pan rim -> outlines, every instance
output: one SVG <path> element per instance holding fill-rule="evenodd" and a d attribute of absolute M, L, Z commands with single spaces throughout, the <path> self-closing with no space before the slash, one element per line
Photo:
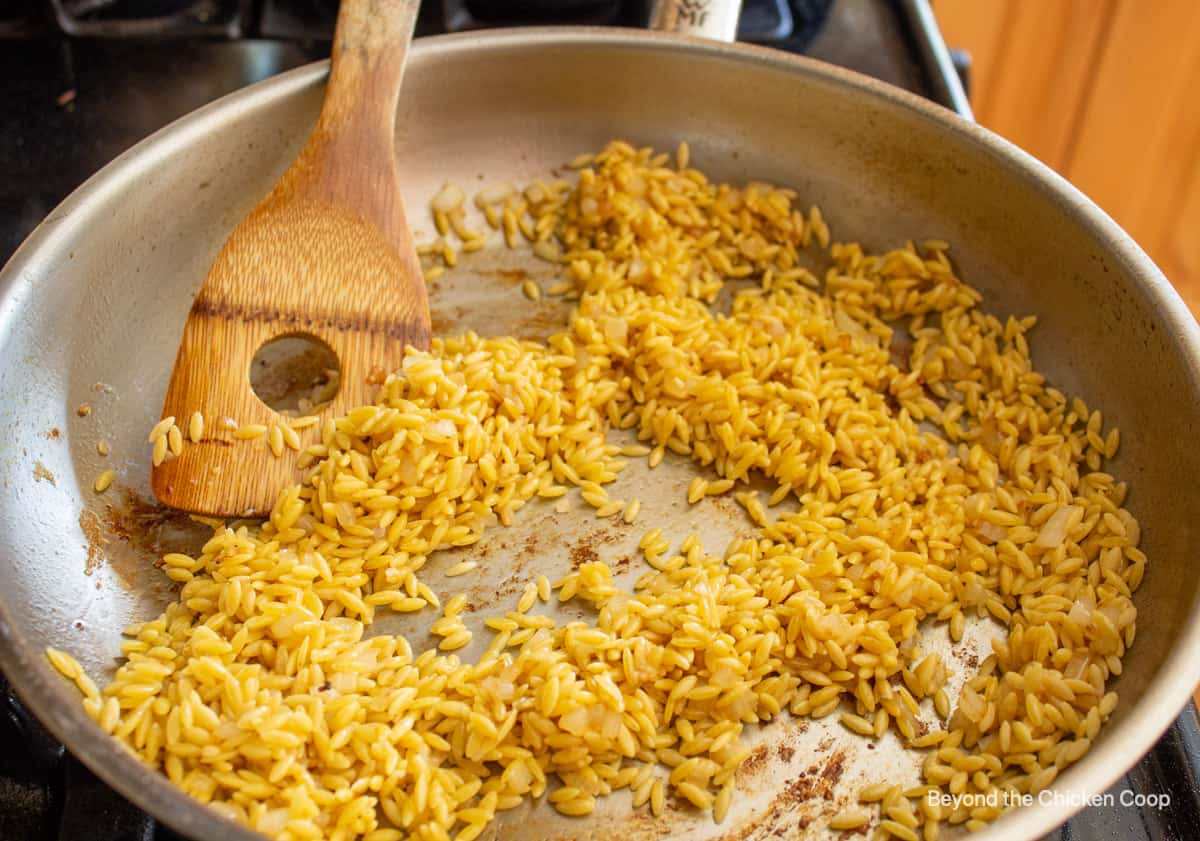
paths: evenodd
<path fill-rule="evenodd" d="M 1119 225 L 1067 180 L 1008 141 L 936 104 L 884 82 L 818 60 L 745 44 L 724 44 L 670 34 L 601 27 L 528 27 L 434 36 L 417 40 L 410 61 L 417 62 L 460 51 L 537 49 L 547 47 L 609 47 L 693 55 L 738 66 L 766 68 L 836 85 L 918 116 L 984 152 L 1009 175 L 1035 185 L 1062 212 L 1072 216 L 1109 251 L 1154 306 L 1160 323 L 1183 354 L 1194 399 L 1200 400 L 1200 326 L 1157 266 Z M 235 841 L 253 841 L 263 836 L 204 807 L 124 749 L 86 716 L 73 693 L 46 661 L 41 651 L 14 625 L 4 599 L 0 597 L 0 668 L 22 679 L 12 682 L 13 690 L 57 739 L 82 751 L 74 755 L 116 791 L 176 831 L 195 838 L 225 837 Z M 168 124 L 122 153 L 64 199 L 18 248 L 0 272 L 0 323 L 17 311 L 26 268 L 36 263 L 105 203 L 105 197 L 172 150 L 218 127 L 226 120 L 317 87 L 324 82 L 328 61 L 318 61 L 280 74 L 227 95 Z M 1047 834 L 1082 808 L 1085 798 L 1105 791 L 1144 755 L 1185 706 L 1200 679 L 1200 658 L 1188 656 L 1200 648 L 1200 621 L 1186 626 L 1138 703 L 1148 714 L 1128 717 L 1110 731 L 1085 759 L 1065 773 L 1057 786 L 1081 794 L 1068 805 L 1041 803 L 1016 809 L 974 837 L 986 841 L 1016 836 L 1034 838 Z M 1191 605 L 1189 616 L 1200 617 L 1200 597 Z"/>

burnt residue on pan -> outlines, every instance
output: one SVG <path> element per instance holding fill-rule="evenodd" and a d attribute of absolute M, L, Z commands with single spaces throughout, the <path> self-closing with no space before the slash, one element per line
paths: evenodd
<path fill-rule="evenodd" d="M 843 749 L 823 749 L 806 768 L 780 767 L 774 763 L 775 744 L 765 743 L 758 746 L 737 773 L 739 794 L 734 797 L 757 798 L 768 786 L 777 791 L 775 796 L 741 819 L 731 821 L 731 825 L 720 834 L 708 837 L 713 841 L 746 841 L 750 839 L 781 841 L 806 837 L 811 826 L 845 807 L 837 798 L 836 791 L 847 769 L 847 757 Z M 653 817 L 647 808 L 637 810 L 598 830 L 591 830 L 585 835 L 564 834 L 553 836 L 556 841 L 587 838 L 591 841 L 641 841 L 670 835 L 677 838 L 682 826 L 696 820 L 698 812 L 682 799 L 668 795 L 668 807 L 660 817 Z M 767 773 L 781 775 L 779 780 L 766 781 L 762 776 Z M 793 748 L 789 760 L 800 753 Z"/>
<path fill-rule="evenodd" d="M 195 521 L 185 512 L 165 506 L 124 486 L 118 493 L 118 502 L 105 506 L 104 518 L 108 533 L 114 538 L 126 543 L 145 560 L 157 563 L 163 554 L 176 552 L 195 555 L 211 535 L 211 528 Z"/>
<path fill-rule="evenodd" d="M 777 838 L 784 839 L 801 837 L 813 822 L 837 811 L 839 807 L 835 801 L 835 791 L 845 772 L 847 763 L 844 749 L 835 749 L 792 776 L 782 786 L 778 794 L 754 817 L 717 841 L 751 838 Z M 738 773 L 739 788 L 745 789 L 762 783 L 743 778 L 743 767 Z M 760 764 L 765 762 L 769 747 L 761 744 Z M 791 770 L 784 768 L 779 772 L 786 774 Z M 787 761 L 793 757 L 789 752 Z"/>
<path fill-rule="evenodd" d="M 117 500 L 105 505 L 99 513 L 86 508 L 79 513 L 79 524 L 87 545 L 86 574 L 90 575 L 103 566 L 114 573 L 122 587 L 132 590 L 145 585 L 148 571 L 160 565 L 163 553 L 178 552 L 196 555 L 211 534 L 209 527 L 195 521 L 187 514 L 150 500 L 130 488 L 114 486 L 109 493 Z M 148 579 L 166 586 L 172 586 L 166 577 L 156 572 Z"/>
<path fill-rule="evenodd" d="M 913 341 L 907 330 L 895 329 L 889 347 L 889 361 L 901 371 L 907 373 L 911 370 L 910 365 Z"/>
<path fill-rule="evenodd" d="M 87 558 L 85 564 L 85 574 L 90 575 L 107 560 L 103 548 L 105 539 L 100 520 L 95 513 L 88 509 L 80 511 L 79 524 L 87 543 Z"/>
<path fill-rule="evenodd" d="M 553 298 L 544 298 L 533 306 L 531 314 L 522 318 L 514 327 L 514 333 L 518 338 L 544 342 L 552 335 L 565 329 L 568 323 L 569 302 Z"/>
<path fill-rule="evenodd" d="M 570 547 L 568 554 L 572 568 L 577 568 L 584 564 L 599 561 L 599 555 L 596 548 L 596 543 L 593 533 L 585 536 Z"/>
<path fill-rule="evenodd" d="M 536 532 L 529 535 L 522 544 L 519 554 L 522 560 L 531 559 L 536 555 L 541 542 L 539 533 Z"/>
<path fill-rule="evenodd" d="M 462 332 L 461 325 L 466 311 L 464 307 L 455 305 L 444 309 L 430 307 L 431 330 L 433 336 L 453 335 Z"/>
<path fill-rule="evenodd" d="M 33 476 L 35 480 L 48 482 L 50 484 L 56 486 L 56 477 L 40 460 L 35 463 L 33 470 Z"/>
<path fill-rule="evenodd" d="M 527 583 L 535 577 L 527 567 L 534 559 L 537 543 L 537 536 L 531 536 L 520 546 L 514 546 L 506 540 L 496 540 L 480 544 L 477 560 L 481 565 L 507 564 L 508 574 L 499 582 L 487 579 L 464 589 L 468 599 L 468 607 L 464 608 L 465 612 L 471 613 L 479 606 L 494 604 L 503 599 L 511 599 L 522 591 Z"/>
<path fill-rule="evenodd" d="M 756 776 L 763 768 L 767 761 L 770 750 L 768 744 L 760 744 L 748 755 L 736 772 L 736 777 L 741 781 L 747 778 Z"/>
<path fill-rule="evenodd" d="M 599 551 L 600 547 L 613 544 L 621 540 L 623 536 L 622 532 L 616 528 L 609 527 L 590 530 L 571 545 L 566 552 L 572 569 L 578 568 L 583 564 L 601 560 Z M 629 562 L 629 556 L 622 559 L 609 561 L 615 572 L 620 570 L 617 568 Z"/>
<path fill-rule="evenodd" d="M 522 268 L 510 269 L 497 268 L 496 269 L 481 271 L 480 274 L 489 275 L 503 281 L 509 285 L 515 286 L 519 286 L 531 277 L 530 272 Z"/>

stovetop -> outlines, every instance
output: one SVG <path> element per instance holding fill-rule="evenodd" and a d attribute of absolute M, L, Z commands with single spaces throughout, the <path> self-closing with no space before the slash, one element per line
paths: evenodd
<path fill-rule="evenodd" d="M 130 146 L 165 124 L 228 92 L 327 55 L 338 2 L 329 0 L 0 0 L 0 173 L 0 262 L 4 262 L 34 227 L 75 187 Z M 745 0 L 738 39 L 809 55 L 871 75 L 969 114 L 949 78 L 954 73 L 937 30 L 929 27 L 927 0 Z M 185 841 L 110 790 L 45 732 L 0 676 L 0 841 Z M 1049 838 L 1055 841 L 1181 841 L 1200 837 L 1200 726 L 1190 705 L 1156 747 L 1107 794 L 1104 803 L 1087 807 Z M 423 4 L 417 35 L 502 25 L 549 23 L 642 26 L 648 15 L 648 0 L 434 0 Z"/>

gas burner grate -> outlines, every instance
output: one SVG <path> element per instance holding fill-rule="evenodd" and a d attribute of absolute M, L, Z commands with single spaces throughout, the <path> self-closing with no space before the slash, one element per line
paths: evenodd
<path fill-rule="evenodd" d="M 214 37 L 237 38 L 246 34 L 251 3 L 247 0 L 49 0 L 55 23 L 64 34 L 79 37 Z"/>

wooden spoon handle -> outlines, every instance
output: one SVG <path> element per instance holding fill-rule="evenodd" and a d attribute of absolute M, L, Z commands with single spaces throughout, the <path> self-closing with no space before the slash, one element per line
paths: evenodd
<path fill-rule="evenodd" d="M 420 0 L 342 0 L 336 27 L 328 86 L 316 128 L 302 156 L 312 163 L 310 184 L 322 198 L 336 200 L 349 196 L 358 202 L 368 184 L 357 184 L 358 179 L 347 177 L 346 161 L 378 162 L 393 158 L 394 130 L 399 94 L 409 46 L 419 10 Z M 329 178 L 324 162 L 331 160 L 340 162 L 335 178 Z M 371 167 L 363 166 L 361 176 L 371 178 Z"/>
<path fill-rule="evenodd" d="M 332 52 L 330 80 L 320 121 L 327 123 L 344 116 L 342 109 L 349 109 L 355 115 L 376 120 L 390 131 L 394 122 L 407 51 L 419 12 L 420 0 L 342 0 Z"/>
<path fill-rule="evenodd" d="M 335 67 L 342 53 L 360 48 L 374 52 L 392 47 L 404 48 L 410 40 L 418 16 L 420 5 L 419 0 L 341 0 L 332 53 Z"/>

